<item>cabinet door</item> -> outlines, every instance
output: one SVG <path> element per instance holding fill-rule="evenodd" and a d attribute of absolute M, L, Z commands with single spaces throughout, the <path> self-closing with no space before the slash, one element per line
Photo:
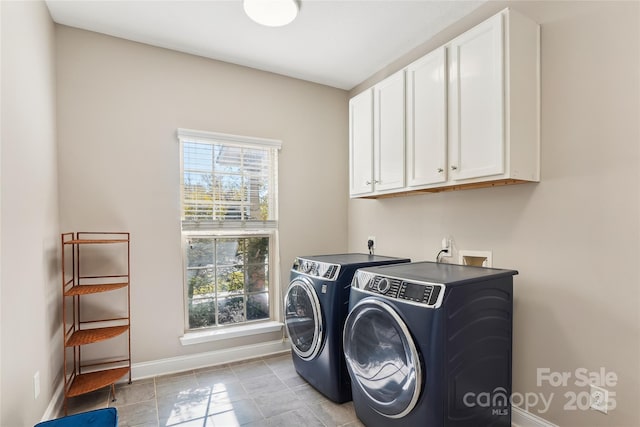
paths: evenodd
<path fill-rule="evenodd" d="M 373 105 L 372 90 L 370 89 L 351 99 L 349 105 L 349 127 L 350 131 L 349 140 L 349 155 L 350 191 L 350 195 L 359 195 L 369 193 L 373 191 Z"/>
<path fill-rule="evenodd" d="M 459 180 L 500 174 L 504 174 L 504 100 L 503 15 L 499 14 L 452 41 L 450 45 L 449 62 L 449 153 L 450 179 Z"/>
<path fill-rule="evenodd" d="M 407 71 L 407 170 L 407 186 L 419 186 L 445 182 L 447 178 L 447 132 L 446 109 L 447 104 L 446 79 L 446 48 L 442 47 L 408 66 Z"/>
<path fill-rule="evenodd" d="M 395 189 L 404 187 L 405 125 L 404 117 L 405 103 L 405 88 L 404 69 L 386 79 L 374 87 L 374 189 L 382 191 Z"/>

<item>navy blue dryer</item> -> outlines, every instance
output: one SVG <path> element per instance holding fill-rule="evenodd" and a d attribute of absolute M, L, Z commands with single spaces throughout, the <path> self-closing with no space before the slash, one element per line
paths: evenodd
<path fill-rule="evenodd" d="M 352 284 L 349 314 L 344 328 L 344 352 L 352 384 L 354 408 L 361 421 L 369 427 L 511 427 L 511 409 L 509 400 L 512 381 L 511 365 L 512 339 L 513 276 L 517 271 L 427 262 L 391 266 L 367 268 L 357 271 Z"/>
<path fill-rule="evenodd" d="M 317 390 L 330 399 L 339 403 L 351 400 L 351 388 L 342 350 L 342 332 L 348 309 L 351 281 L 356 270 L 362 267 L 400 263 L 409 263 L 410 259 L 362 254 L 337 254 L 329 255 L 297 257 L 291 270 L 290 281 L 285 297 L 285 323 L 292 346 L 293 363 L 298 374 Z"/>

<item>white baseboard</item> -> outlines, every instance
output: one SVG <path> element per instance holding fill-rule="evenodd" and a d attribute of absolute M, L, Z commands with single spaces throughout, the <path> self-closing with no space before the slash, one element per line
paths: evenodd
<path fill-rule="evenodd" d="M 554 424 L 524 410 L 516 406 L 512 406 L 512 426 L 515 427 L 559 427 Z"/>
<path fill-rule="evenodd" d="M 62 412 L 63 400 L 63 390 L 64 382 L 65 381 L 61 380 L 55 390 L 53 394 L 52 398 L 43 415 L 41 421 L 47 421 L 59 417 Z"/>
<path fill-rule="evenodd" d="M 162 359 L 146 362 L 132 364 L 132 379 L 140 379 L 147 378 L 195 369 L 240 361 L 290 351 L 290 345 L 288 340 L 277 340 L 258 344 L 232 348 L 228 349 Z"/>
<path fill-rule="evenodd" d="M 132 364 L 132 379 L 136 380 L 212 366 L 288 352 L 291 350 L 290 344 L 288 340 L 279 340 L 221 350 L 162 359 Z M 45 421 L 53 419 L 60 415 L 63 402 L 63 381 L 61 379 L 41 420 Z"/>

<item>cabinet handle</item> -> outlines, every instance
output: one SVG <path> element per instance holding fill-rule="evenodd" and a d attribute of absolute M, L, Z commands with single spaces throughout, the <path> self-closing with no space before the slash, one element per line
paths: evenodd
<path fill-rule="evenodd" d="M 444 169 L 442 168 L 438 168 L 437 171 L 439 173 L 443 173 L 444 171 Z"/>
<path fill-rule="evenodd" d="M 453 165 L 451 166 L 451 170 L 457 170 L 457 166 Z"/>
<path fill-rule="evenodd" d="M 380 182 L 380 180 L 374 180 L 374 184 L 379 184 Z"/>
<path fill-rule="evenodd" d="M 371 181 L 367 181 L 366 180 L 365 185 L 371 185 Z"/>

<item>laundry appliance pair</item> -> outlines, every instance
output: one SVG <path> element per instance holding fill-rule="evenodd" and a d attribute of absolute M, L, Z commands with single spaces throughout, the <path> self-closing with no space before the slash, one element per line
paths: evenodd
<path fill-rule="evenodd" d="M 512 351 L 513 277 L 518 271 L 426 262 L 410 263 L 408 259 L 370 256 L 361 253 L 297 258 L 291 272 L 291 279 L 285 299 L 286 323 L 292 345 L 293 362 L 297 372 L 311 385 L 331 400 L 340 403 L 352 399 L 358 418 L 369 427 L 511 427 L 511 357 Z"/>

